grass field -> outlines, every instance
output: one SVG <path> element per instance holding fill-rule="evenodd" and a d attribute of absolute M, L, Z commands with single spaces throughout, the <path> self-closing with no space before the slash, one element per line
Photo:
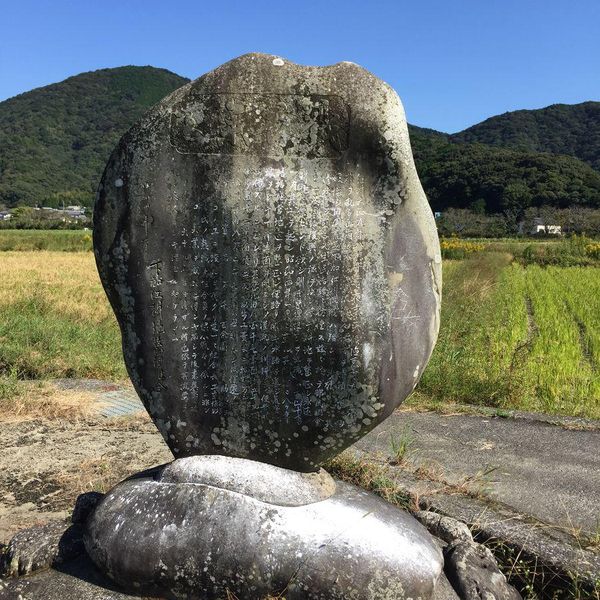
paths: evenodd
<path fill-rule="evenodd" d="M 16 379 L 41 379 L 53 377 L 125 378 L 125 372 L 121 357 L 120 338 L 117 325 L 100 284 L 91 252 L 5 252 L 0 254 L 0 373 L 3 379 L 1 389 L 10 390 Z"/>
<path fill-rule="evenodd" d="M 511 261 L 511 254 L 483 253 L 468 260 L 444 263 L 444 294 L 440 337 L 431 361 L 419 386 L 416 400 L 425 398 L 442 402 L 456 402 L 600 418 L 600 270 L 596 267 L 543 267 L 532 265 L 525 267 Z"/>
<path fill-rule="evenodd" d="M 475 253 L 465 260 L 446 260 L 444 264 L 444 293 L 440 337 L 432 359 L 410 404 L 463 403 L 600 418 L 600 268 L 591 266 L 570 267 L 527 265 L 514 261 L 512 254 L 493 247 Z M 18 391 L 18 379 L 41 380 L 54 377 L 84 377 L 118 379 L 126 377 L 121 355 L 119 331 L 97 276 L 92 252 L 8 251 L 0 253 L 0 396 L 5 402 Z M 12 232 L 0 231 L 0 248 L 11 233 L 13 245 L 46 237 L 48 246 L 72 250 L 90 232 Z"/>
<path fill-rule="evenodd" d="M 92 250 L 92 238 L 91 231 L 85 230 L 0 230 L 0 251 L 37 251 L 42 250 L 79 252 Z"/>

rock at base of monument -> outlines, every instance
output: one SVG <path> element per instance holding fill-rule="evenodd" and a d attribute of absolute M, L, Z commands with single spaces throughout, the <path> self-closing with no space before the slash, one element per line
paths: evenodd
<path fill-rule="evenodd" d="M 54 521 L 42 526 L 33 527 L 21 531 L 13 537 L 0 561 L 0 577 L 6 578 L 26 575 L 36 571 L 59 565 L 68 561 L 84 552 L 82 538 L 83 530 L 80 524 L 70 524 L 64 521 Z"/>
<path fill-rule="evenodd" d="M 434 593 L 432 600 L 462 600 L 458 595 L 444 573 L 442 573 L 436 585 Z"/>
<path fill-rule="evenodd" d="M 496 600 L 521 600 L 521 595 L 507 582 L 506 578 L 499 570 L 493 555 L 490 550 L 481 544 L 472 541 L 458 540 L 454 543 L 449 545 L 445 551 L 445 573 L 462 600 L 478 600 L 490 598 Z"/>
<path fill-rule="evenodd" d="M 118 591 L 110 581 L 100 573 L 87 555 L 84 554 L 78 558 L 60 567 L 60 570 L 52 569 L 32 576 L 4 581 L 0 580 L 0 600 L 140 600 L 140 596 L 128 594 Z M 432 600 L 460 600 L 443 573 L 436 586 Z M 147 596 L 144 600 L 151 600 Z M 399 600 L 398 596 L 393 600 Z"/>
<path fill-rule="evenodd" d="M 468 526 L 464 523 L 455 519 L 430 511 L 419 511 L 413 514 L 416 519 L 424 525 L 433 536 L 440 539 L 447 544 L 451 544 L 457 541 L 473 541 L 473 536 Z"/>
<path fill-rule="evenodd" d="M 139 595 L 132 596 L 118 591 L 112 583 L 98 571 L 87 555 L 84 552 L 81 556 L 59 567 L 30 576 L 16 579 L 0 580 L 0 600 L 140 600 Z"/>
<path fill-rule="evenodd" d="M 99 569 L 125 590 L 152 596 L 218 599 L 232 595 L 247 600 L 282 594 L 289 600 L 326 598 L 332 600 L 351 598 L 361 600 L 418 598 L 431 599 L 443 567 L 442 553 L 426 529 L 407 513 L 356 487 L 330 479 L 324 472 L 310 476 L 244 459 L 197 456 L 183 459 L 149 473 L 124 481 L 107 494 L 88 521 L 84 540 L 88 553 Z M 304 478 L 302 484 L 304 497 L 312 500 L 299 505 L 296 488 L 299 476 Z M 272 486 L 272 500 L 265 498 L 265 480 Z M 235 491 L 234 471 L 239 474 L 239 491 Z M 227 461 L 229 468 L 223 469 L 222 461 Z"/>

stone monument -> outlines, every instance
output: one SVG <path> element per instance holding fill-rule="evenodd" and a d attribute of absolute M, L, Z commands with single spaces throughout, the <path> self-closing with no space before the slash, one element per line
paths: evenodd
<path fill-rule="evenodd" d="M 121 327 L 125 361 L 134 386 L 176 459 L 171 464 L 121 483 L 100 503 L 89 521 L 84 543 L 96 565 L 122 587 L 153 595 L 258 598 L 285 592 L 286 598 L 402 598 L 431 596 L 442 567 L 441 553 L 419 522 L 371 495 L 333 479 L 319 467 L 385 419 L 415 387 L 433 349 L 439 325 L 441 260 L 433 217 L 415 172 L 402 105 L 393 89 L 352 62 L 323 68 L 299 66 L 269 55 L 251 54 L 235 59 L 174 92 L 153 109 L 124 136 L 106 166 L 95 207 L 94 247 L 101 279 Z"/>
<path fill-rule="evenodd" d="M 441 551 L 424 527 L 410 515 L 353 486 L 333 479 L 320 467 L 384 420 L 414 389 L 430 357 L 438 333 L 441 285 L 441 259 L 434 221 L 414 166 L 404 113 L 399 98 L 389 86 L 359 66 L 346 62 L 323 68 L 300 66 L 270 55 L 248 53 L 180 88 L 152 109 L 121 139 L 104 172 L 95 208 L 94 246 L 100 276 L 121 328 L 125 361 L 134 387 L 176 459 L 120 483 L 102 499 L 87 521 L 83 543 L 96 566 L 125 592 L 170 598 L 257 599 L 281 594 L 287 599 L 432 599 L 443 564 Z"/>

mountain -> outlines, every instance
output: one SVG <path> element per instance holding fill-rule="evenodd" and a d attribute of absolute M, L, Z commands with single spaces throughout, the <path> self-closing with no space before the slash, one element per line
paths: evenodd
<path fill-rule="evenodd" d="M 420 177 L 433 209 L 463 207 L 490 212 L 519 212 L 530 206 L 600 206 L 600 102 L 588 102 L 577 105 L 555 105 L 541 110 L 513 112 L 491 118 L 460 133 L 451 135 L 430 129 L 409 125 L 412 147 Z M 189 80 L 163 69 L 128 66 L 84 73 L 55 84 L 33 90 L 0 103 L 0 206 L 33 205 L 55 206 L 75 204 L 92 205 L 96 187 L 109 154 L 122 134 L 151 106 Z"/>
<path fill-rule="evenodd" d="M 91 204 L 101 174 L 111 151 L 122 134 L 151 106 L 189 80 L 166 70 L 149 67 L 126 66 L 80 74 L 61 82 L 27 92 L 0 103 L 0 203 L 9 206 L 20 204 L 57 206 L 61 204 Z"/>
<path fill-rule="evenodd" d="M 451 135 L 434 129 L 420 127 L 408 123 L 408 127 L 411 140 L 414 138 L 425 139 L 441 139 L 448 140 Z"/>
<path fill-rule="evenodd" d="M 442 211 L 448 207 L 465 208 L 492 213 L 509 212 L 518 214 L 530 206 L 550 206 L 558 208 L 577 206 L 600 208 L 600 173 L 584 162 L 574 157 L 496 147 L 478 143 L 460 143 L 438 136 L 412 134 L 411 141 L 418 173 L 433 210 Z"/>
<path fill-rule="evenodd" d="M 585 162 L 600 172 L 600 102 L 590 101 L 573 105 L 557 104 L 536 110 L 519 110 L 492 117 L 450 137 L 453 141 L 470 143 L 477 142 L 495 146 L 508 147 L 520 150 L 569 155 Z"/>
<path fill-rule="evenodd" d="M 588 102 L 575 105 L 555 105 L 539 110 L 523 110 L 492 117 L 457 134 L 446 134 L 432 130 L 411 126 L 410 131 L 414 157 L 423 186 L 434 210 L 440 211 L 448 207 L 482 209 L 488 212 L 520 212 L 529 206 L 551 206 L 561 208 L 572 206 L 600 207 L 600 102 Z"/>

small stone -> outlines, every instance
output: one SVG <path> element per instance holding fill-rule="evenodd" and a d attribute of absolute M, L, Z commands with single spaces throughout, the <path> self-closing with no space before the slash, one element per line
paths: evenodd
<path fill-rule="evenodd" d="M 466 524 L 452 518 L 444 516 L 434 512 L 428 511 L 417 511 L 414 515 L 430 532 L 431 534 L 449 544 L 458 540 L 467 542 L 473 540 L 472 533 Z"/>
<path fill-rule="evenodd" d="M 445 552 L 445 573 L 461 600 L 521 600 L 521 595 L 507 582 L 506 578 L 500 571 L 491 551 L 481 544 L 467 541 L 458 541 L 448 547 Z"/>
<path fill-rule="evenodd" d="M 0 577 L 15 577 L 29 574 L 33 572 L 61 564 L 85 552 L 82 539 L 83 533 L 81 526 L 77 524 L 71 525 L 64 521 L 55 521 L 42 526 L 38 526 L 23 530 L 14 536 L 6 549 L 0 565 Z"/>

